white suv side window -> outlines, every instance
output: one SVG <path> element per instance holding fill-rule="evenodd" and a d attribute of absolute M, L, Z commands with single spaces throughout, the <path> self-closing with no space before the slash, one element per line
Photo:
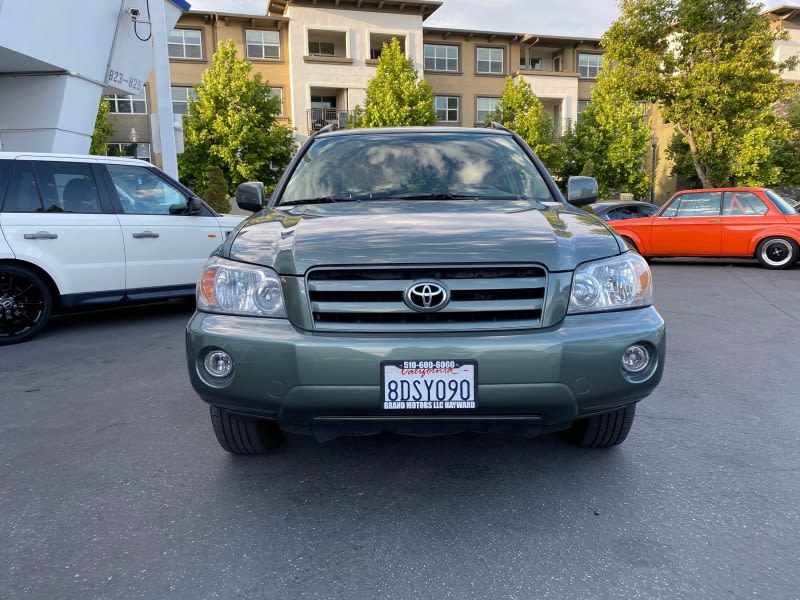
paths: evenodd
<path fill-rule="evenodd" d="M 176 214 L 175 209 L 171 212 L 170 208 L 179 206 L 185 209 L 187 205 L 187 200 L 183 193 L 146 168 L 139 166 L 107 164 L 107 168 L 122 206 L 123 214 Z"/>

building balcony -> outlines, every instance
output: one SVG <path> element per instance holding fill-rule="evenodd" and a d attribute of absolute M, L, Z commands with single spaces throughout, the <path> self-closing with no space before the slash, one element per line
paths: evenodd
<path fill-rule="evenodd" d="M 340 110 L 336 108 L 312 108 L 307 110 L 307 126 L 309 131 L 317 131 L 330 124 L 334 124 L 341 128 L 345 127 L 350 113 L 344 110 Z"/>

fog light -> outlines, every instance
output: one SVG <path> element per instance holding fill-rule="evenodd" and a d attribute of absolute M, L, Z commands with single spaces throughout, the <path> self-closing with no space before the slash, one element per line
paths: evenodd
<path fill-rule="evenodd" d="M 206 370 L 211 376 L 219 378 L 228 376 L 233 370 L 233 362 L 232 357 L 222 350 L 214 350 L 207 353 L 204 360 L 204 366 Z"/>
<path fill-rule="evenodd" d="M 651 360 L 649 351 L 644 345 L 636 344 L 627 348 L 624 353 L 622 359 L 623 368 L 630 373 L 639 373 L 646 369 L 650 364 Z"/>

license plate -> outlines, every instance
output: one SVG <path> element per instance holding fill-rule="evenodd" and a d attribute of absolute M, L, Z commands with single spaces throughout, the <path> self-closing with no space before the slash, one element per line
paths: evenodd
<path fill-rule="evenodd" d="M 476 382 L 477 361 L 429 360 L 411 361 L 388 361 L 382 363 L 382 401 L 384 409 L 390 411 L 417 410 L 467 410 L 476 408 Z"/>

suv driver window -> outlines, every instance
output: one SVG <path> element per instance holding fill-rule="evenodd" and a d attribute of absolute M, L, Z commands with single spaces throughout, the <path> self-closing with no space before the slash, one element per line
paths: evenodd
<path fill-rule="evenodd" d="M 108 164 L 107 168 L 123 210 L 124 214 L 171 214 L 170 207 L 179 206 L 185 209 L 187 205 L 186 197 L 177 189 L 146 168 L 128 165 L 116 165 Z"/>

